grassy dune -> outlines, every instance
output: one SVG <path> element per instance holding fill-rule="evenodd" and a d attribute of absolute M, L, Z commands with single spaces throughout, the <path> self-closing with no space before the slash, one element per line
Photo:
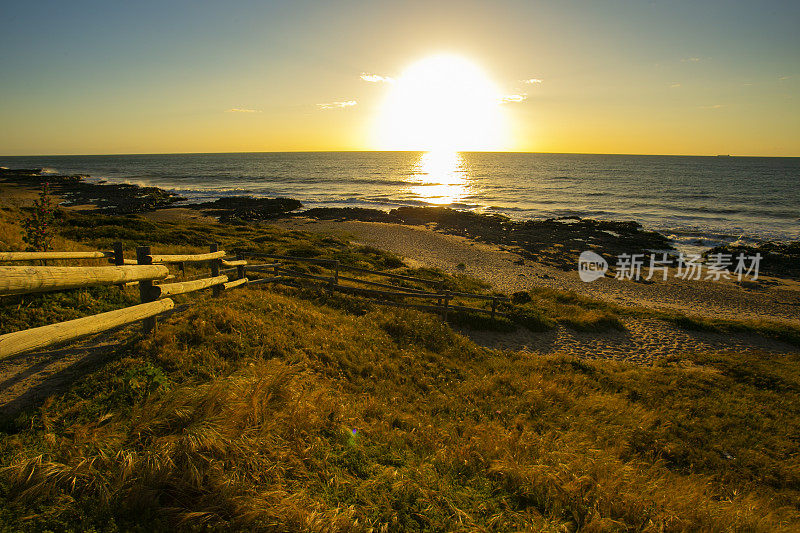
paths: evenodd
<path fill-rule="evenodd" d="M 800 367 L 798 359 L 693 353 L 652 367 L 494 352 L 476 346 L 429 314 L 391 309 L 354 313 L 301 299 L 290 289 L 276 292 L 255 290 L 200 300 L 190 311 L 171 317 L 153 337 L 121 346 L 119 359 L 75 384 L 70 391 L 8 425 L 2 440 L 2 493 L 7 503 L 0 517 L 8 526 L 24 516 L 31 530 L 74 523 L 103 530 L 200 526 L 294 530 L 580 530 L 584 531 L 779 530 L 800 518 L 800 458 L 796 455 L 800 418 Z"/>
<path fill-rule="evenodd" d="M 251 288 L 210 296 L 181 297 L 192 306 L 164 320 L 153 337 L 125 336 L 113 360 L 38 407 L 2 423 L 0 439 L 0 531 L 84 530 L 117 531 L 262 529 L 272 531 L 530 531 L 791 531 L 800 518 L 800 356 L 688 353 L 651 366 L 495 351 L 477 346 L 432 314 L 374 306 L 362 299 L 340 296 L 331 298 L 310 288 Z M 397 268 L 398 258 L 335 238 L 263 227 L 152 223 L 139 218 L 71 216 L 62 228 L 62 244 L 102 248 L 122 236 L 127 246 L 150 241 L 155 249 L 199 251 L 211 241 L 281 253 L 334 258 L 368 268 Z M 559 323 L 578 329 L 618 328 L 626 310 L 559 291 L 534 291 L 518 298 L 514 320 L 497 327 L 544 329 Z M 0 300 L 0 327 L 5 331 L 96 312 L 100 306 L 125 306 L 135 295 L 112 288 Z M 478 290 L 481 282 L 463 277 L 446 277 L 448 287 Z M 464 316 L 458 320 L 488 328 L 486 323 Z M 6 217 L 4 231 L 12 233 L 13 218 Z M 415 270 L 416 275 L 440 276 L 435 271 Z"/>

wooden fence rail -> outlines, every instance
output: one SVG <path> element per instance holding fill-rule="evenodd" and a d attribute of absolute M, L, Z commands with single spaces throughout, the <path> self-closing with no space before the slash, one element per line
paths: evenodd
<path fill-rule="evenodd" d="M 277 267 L 273 270 L 282 274 L 287 274 L 291 276 L 317 280 L 332 283 L 335 278 L 331 276 L 332 277 L 314 275 L 305 273 L 290 269 Z"/>
<path fill-rule="evenodd" d="M 426 293 L 430 292 L 425 290 L 401 287 L 394 285 L 355 278 L 340 275 L 339 280 L 379 287 L 395 289 L 401 289 L 406 292 Z"/>
<path fill-rule="evenodd" d="M 356 272 L 402 280 L 423 283 L 435 286 L 441 285 L 441 280 L 434 280 L 409 276 L 380 271 L 376 271 L 347 265 L 340 265 L 340 268 Z"/>
<path fill-rule="evenodd" d="M 93 334 L 138 321 L 143 321 L 143 330 L 148 332 L 155 328 L 157 315 L 174 307 L 174 301 L 164 296 L 183 294 L 211 287 L 216 295 L 226 289 L 232 289 L 249 283 L 246 275 L 247 261 L 240 258 L 223 261 L 226 252 L 211 244 L 209 254 L 152 254 L 149 247 L 138 247 L 135 260 L 124 258 L 122 243 L 116 242 L 112 252 L 0 252 L 0 261 L 23 261 L 57 259 L 107 259 L 116 266 L 53 267 L 39 266 L 0 266 L 0 295 L 4 296 L 105 285 L 117 285 L 121 287 L 135 283 L 139 285 L 141 304 L 109 312 L 17 332 L 0 335 L 0 358 Z M 181 267 L 187 262 L 210 262 L 211 277 L 192 281 L 155 285 L 154 281 L 174 278 L 163 263 L 179 263 Z M 220 267 L 224 264 L 236 272 L 234 279 L 220 273 Z"/>
<path fill-rule="evenodd" d="M 410 304 L 398 302 L 376 302 L 391 305 L 438 311 L 446 321 L 449 310 L 490 314 L 492 318 L 506 315 L 497 311 L 498 304 L 509 300 L 505 296 L 446 291 L 442 291 L 443 280 L 434 280 L 343 265 L 337 260 L 288 256 L 273 254 L 244 253 L 240 255 L 254 257 L 263 257 L 295 262 L 306 262 L 325 265 L 333 271 L 333 277 L 314 275 L 286 268 L 279 264 L 273 265 L 274 277 L 269 279 L 260 279 L 249 282 L 255 284 L 274 282 L 295 286 L 299 286 L 291 281 L 292 277 L 326 282 L 325 290 L 358 293 L 375 297 L 398 298 L 413 298 L 432 299 L 438 302 L 434 305 Z M 376 276 L 381 276 L 393 279 L 423 283 L 433 287 L 440 292 L 433 293 L 422 290 L 346 276 L 339 275 L 339 269 L 344 269 Z M 453 298 L 476 299 L 491 302 L 491 309 L 450 304 Z M 339 280 L 359 284 L 396 290 L 392 291 L 341 285 Z M 250 270 L 258 270 L 258 265 L 250 265 Z"/>
<path fill-rule="evenodd" d="M 337 260 L 329 259 L 313 258 L 281 255 L 252 252 L 244 252 L 240 254 L 249 257 L 260 257 L 276 259 L 280 259 L 284 261 L 293 261 L 332 265 L 338 262 Z"/>
<path fill-rule="evenodd" d="M 217 251 L 203 254 L 151 254 L 150 259 L 152 263 L 178 263 L 211 261 L 216 259 L 220 259 L 226 255 L 226 251 Z"/>
<path fill-rule="evenodd" d="M 138 281 L 162 279 L 168 276 L 168 268 L 162 265 L 150 266 L 114 266 L 92 267 L 50 267 L 28 266 L 0 266 L 0 295 L 9 295 L 53 291 L 102 285 L 112 285 Z"/>
<path fill-rule="evenodd" d="M 46 347 L 51 345 L 76 339 L 80 337 L 97 333 L 145 319 L 174 308 L 174 303 L 170 298 L 159 301 L 141 304 L 130 307 L 59 323 L 6 334 L 0 336 L 0 359 L 28 351 Z"/>
<path fill-rule="evenodd" d="M 0 252 L 0 261 L 6 262 L 11 261 L 53 260 L 88 259 L 101 259 L 115 256 L 113 251 L 104 252 L 102 251 L 79 251 L 73 252 L 61 251 L 63 252 L 54 251 L 52 252 Z"/>
<path fill-rule="evenodd" d="M 223 286 L 224 290 L 229 290 L 236 287 L 243 285 L 249 282 L 250 281 L 246 278 L 242 278 L 235 280 L 224 283 Z"/>
<path fill-rule="evenodd" d="M 190 281 L 167 284 L 153 285 L 150 297 L 155 300 L 166 296 L 170 296 L 192 292 L 200 290 L 218 285 L 227 283 L 229 279 L 227 275 L 221 275 L 219 276 Z"/>

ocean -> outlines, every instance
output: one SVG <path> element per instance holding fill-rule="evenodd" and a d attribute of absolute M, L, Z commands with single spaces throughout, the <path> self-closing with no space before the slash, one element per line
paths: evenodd
<path fill-rule="evenodd" d="M 400 206 L 442 206 L 487 213 L 501 213 L 517 220 L 572 216 L 612 220 L 634 220 L 671 237 L 680 246 L 704 248 L 725 242 L 800 241 L 800 158 L 553 154 L 531 153 L 293 152 L 283 153 L 184 154 L 0 157 L 0 166 L 11 168 L 41 168 L 59 174 L 88 174 L 92 179 L 161 187 L 196 201 L 235 195 L 297 198 L 307 207 L 363 207 L 387 210 Z"/>

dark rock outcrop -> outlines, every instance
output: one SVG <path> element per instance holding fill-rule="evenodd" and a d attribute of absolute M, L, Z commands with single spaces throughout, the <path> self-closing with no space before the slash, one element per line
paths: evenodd
<path fill-rule="evenodd" d="M 102 214 L 128 214 L 145 212 L 167 207 L 185 198 L 156 187 L 145 187 L 129 184 L 90 183 L 85 181 L 86 175 L 68 175 L 44 174 L 41 169 L 0 169 L 0 179 L 26 186 L 40 186 L 44 183 L 48 183 L 52 193 L 64 199 L 66 205 L 94 205 Z"/>
<path fill-rule="evenodd" d="M 211 215 L 218 216 L 221 222 L 226 222 L 265 220 L 284 215 L 302 207 L 302 203 L 296 199 L 286 198 L 257 198 L 250 196 L 233 196 L 218 199 L 214 201 L 188 205 L 186 207 L 202 210 Z"/>

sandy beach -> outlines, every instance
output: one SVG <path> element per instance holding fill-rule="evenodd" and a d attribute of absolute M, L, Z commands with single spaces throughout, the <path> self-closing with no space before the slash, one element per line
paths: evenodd
<path fill-rule="evenodd" d="M 540 286 L 566 290 L 626 307 L 678 312 L 706 318 L 781 320 L 800 325 L 800 283 L 792 280 L 762 276 L 755 282 L 688 280 L 674 278 L 672 270 L 667 281 L 637 282 L 606 277 L 591 283 L 581 281 L 576 270 L 566 271 L 522 257 L 500 246 L 481 243 L 469 238 L 446 234 L 427 227 L 375 222 L 317 220 L 303 217 L 275 219 L 268 224 L 286 229 L 335 235 L 397 254 L 410 266 L 428 266 L 453 274 L 464 274 L 486 281 L 496 290 L 510 294 Z M 640 318 L 625 318 L 623 332 L 580 332 L 561 326 L 550 332 L 531 332 L 521 328 L 513 333 L 475 332 L 463 330 L 474 340 L 487 347 L 527 351 L 533 353 L 563 353 L 581 357 L 651 362 L 661 357 L 673 356 L 689 350 L 731 351 L 751 350 L 775 353 L 797 353 L 797 347 L 753 334 L 739 333 L 735 335 L 685 330 L 659 320 Z M 148 219 L 164 221 L 197 221 L 198 213 L 194 209 L 174 208 L 146 214 Z"/>
<path fill-rule="evenodd" d="M 489 245 L 466 238 L 440 233 L 428 228 L 373 222 L 345 221 L 324 221 L 292 218 L 275 221 L 280 227 L 347 235 L 358 242 L 393 252 L 412 263 L 416 262 L 454 274 L 462 273 L 487 281 L 498 290 L 509 293 L 526 290 L 533 286 L 548 287 L 571 291 L 622 305 L 639 306 L 662 310 L 674 310 L 714 318 L 766 318 L 800 321 L 800 283 L 791 280 L 761 276 L 758 281 L 739 284 L 732 280 L 709 281 L 701 280 L 695 281 L 676 278 L 672 269 L 666 281 L 638 282 L 627 280 L 618 280 L 608 276 L 591 283 L 582 282 L 579 277 L 576 263 L 574 271 L 566 271 L 534 261 L 525 259 L 501 246 Z M 457 267 L 464 264 L 463 270 Z"/>

